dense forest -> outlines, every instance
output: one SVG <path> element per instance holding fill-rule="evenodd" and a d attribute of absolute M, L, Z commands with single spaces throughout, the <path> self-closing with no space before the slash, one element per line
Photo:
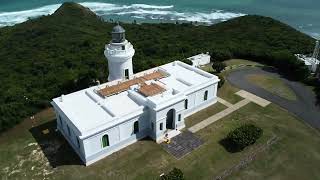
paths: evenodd
<path fill-rule="evenodd" d="M 105 22 L 88 9 L 74 3 L 65 3 L 52 15 L 44 16 L 10 27 L 0 28 L 0 115 L 0 132 L 11 127 L 23 119 L 44 108 L 50 106 L 50 100 L 54 97 L 87 87 L 96 79 L 105 82 L 107 78 L 107 62 L 103 54 L 105 44 L 111 39 L 111 30 L 114 24 L 109 22 Z M 279 67 L 284 67 L 290 61 L 292 65 L 288 73 L 296 74 L 295 69 L 299 64 L 296 60 L 292 60 L 292 53 L 310 53 L 314 45 L 314 40 L 308 36 L 280 22 L 270 18 L 253 15 L 248 15 L 210 26 L 203 26 L 190 23 L 181 23 L 139 24 L 133 23 L 121 24 L 126 30 L 126 36 L 134 45 L 136 52 L 134 59 L 134 68 L 136 72 L 172 61 L 182 59 L 201 52 L 210 52 L 215 60 L 229 59 L 234 57 L 251 59 Z M 298 68 L 298 73 L 305 71 Z"/>

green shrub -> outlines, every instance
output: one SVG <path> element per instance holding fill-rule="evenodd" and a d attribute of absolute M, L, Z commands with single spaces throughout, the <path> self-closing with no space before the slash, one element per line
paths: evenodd
<path fill-rule="evenodd" d="M 262 136 L 263 132 L 263 130 L 262 129 L 251 124 L 245 124 L 247 125 L 242 125 L 242 126 L 230 132 L 224 140 L 222 140 L 225 147 L 229 152 L 237 152 L 241 151 L 246 147 L 255 143 L 257 139 L 258 139 Z"/>
<path fill-rule="evenodd" d="M 225 69 L 226 65 L 225 63 L 219 61 L 215 61 L 214 63 L 213 61 L 212 68 L 218 73 L 222 72 L 221 71 Z"/>
<path fill-rule="evenodd" d="M 164 180 L 183 180 L 185 179 L 183 173 L 180 169 L 177 168 L 173 168 L 168 174 L 161 176 L 161 178 L 159 179 Z"/>

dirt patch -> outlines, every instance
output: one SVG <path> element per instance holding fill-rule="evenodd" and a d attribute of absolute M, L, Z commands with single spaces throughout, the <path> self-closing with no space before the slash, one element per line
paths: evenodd
<path fill-rule="evenodd" d="M 40 145 L 36 143 L 30 143 L 23 148 L 22 152 L 23 153 L 16 156 L 16 160 L 13 162 L 18 162 L 10 166 L 6 167 L 2 170 L 4 174 L 6 174 L 8 178 L 26 176 L 32 174 L 34 178 L 45 179 L 49 179 L 49 175 L 53 173 L 54 173 L 55 169 L 51 167 L 47 157 L 46 155 L 51 155 L 51 158 L 54 158 L 54 156 L 59 148 L 60 148 L 61 144 L 59 141 L 52 141 Z M 43 149 L 41 147 L 47 147 Z M 30 173 L 31 170 L 34 173 Z"/>

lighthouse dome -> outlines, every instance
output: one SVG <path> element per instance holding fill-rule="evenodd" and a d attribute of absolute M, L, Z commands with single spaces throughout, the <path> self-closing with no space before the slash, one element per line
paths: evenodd
<path fill-rule="evenodd" d="M 112 30 L 112 42 L 115 43 L 120 43 L 125 41 L 125 29 L 121 26 L 119 24 L 115 26 Z"/>
<path fill-rule="evenodd" d="M 125 29 L 121 26 L 119 24 L 114 27 L 113 28 L 112 33 L 125 33 Z"/>

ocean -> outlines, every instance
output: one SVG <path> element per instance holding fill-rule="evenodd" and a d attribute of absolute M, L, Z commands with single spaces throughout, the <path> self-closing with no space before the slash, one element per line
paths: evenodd
<path fill-rule="evenodd" d="M 196 21 L 205 24 L 212 24 L 248 14 L 254 14 L 272 17 L 288 24 L 299 30 L 316 38 L 320 38 L 320 0 L 160 0 L 97 0 L 93 1 L 89 0 L 75 0 L 79 3 L 87 7 L 106 20 L 117 20 L 127 22 L 131 22 L 135 20 L 139 23 L 144 22 L 152 22 L 156 23 L 163 22 L 177 22 L 175 21 L 185 22 Z M 0 27 L 5 26 L 9 26 L 26 21 L 29 18 L 34 18 L 43 15 L 52 14 L 65 0 L 0 0 Z"/>

